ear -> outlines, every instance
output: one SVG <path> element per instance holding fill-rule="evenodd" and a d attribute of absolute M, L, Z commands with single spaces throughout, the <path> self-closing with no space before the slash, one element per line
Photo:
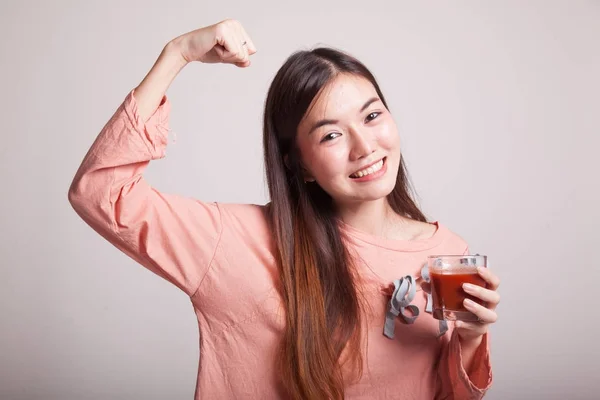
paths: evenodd
<path fill-rule="evenodd" d="M 302 166 L 302 170 L 304 175 L 304 179 L 303 177 L 305 183 L 310 182 L 315 182 L 315 180 L 309 173 L 307 169 Z M 289 156 L 286 154 L 284 157 L 284 163 L 287 168 L 290 169 Z"/>
<path fill-rule="evenodd" d="M 315 178 L 313 177 L 309 171 L 305 166 L 303 162 L 301 161 L 300 163 L 303 176 L 303 179 L 305 183 L 310 182 L 315 182 Z"/>
<path fill-rule="evenodd" d="M 315 182 L 315 179 L 305 167 L 303 165 L 302 169 L 303 177 L 305 183 L 310 182 Z"/>

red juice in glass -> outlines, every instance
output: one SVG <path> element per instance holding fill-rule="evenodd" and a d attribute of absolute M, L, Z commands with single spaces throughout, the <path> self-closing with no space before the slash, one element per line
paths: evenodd
<path fill-rule="evenodd" d="M 463 289 L 462 284 L 469 283 L 483 287 L 487 287 L 485 280 L 478 274 L 477 267 L 487 267 L 487 257 L 478 255 L 453 255 L 451 256 L 432 256 L 428 257 L 428 263 L 433 304 L 432 315 L 437 319 L 451 320 L 474 321 L 478 320 L 477 316 L 466 309 L 463 302 L 466 298 L 470 299 L 477 303 L 486 305 L 479 299 L 467 294 Z"/>

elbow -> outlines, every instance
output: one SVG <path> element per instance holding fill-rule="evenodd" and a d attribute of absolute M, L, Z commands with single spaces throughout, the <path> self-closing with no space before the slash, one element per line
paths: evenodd
<path fill-rule="evenodd" d="M 104 204 L 105 199 L 102 196 L 101 191 L 94 189 L 95 186 L 85 179 L 85 174 L 83 180 L 76 177 L 69 187 L 67 196 L 70 204 L 77 215 L 88 225 L 97 232 L 106 237 L 112 234 L 112 226 L 113 224 L 110 211 Z"/>
<path fill-rule="evenodd" d="M 67 193 L 68 200 L 71 205 L 75 211 L 79 212 L 81 209 L 84 202 L 83 200 L 84 196 L 82 194 L 80 184 L 80 180 L 75 177 L 70 186 L 68 190 L 68 195 Z"/>
<path fill-rule="evenodd" d="M 99 204 L 96 204 L 100 198 L 99 185 L 94 179 L 90 179 L 90 174 L 78 172 L 75 176 L 69 187 L 67 197 L 69 202 L 74 210 L 81 216 L 93 213 L 93 209 Z"/>
<path fill-rule="evenodd" d="M 104 199 L 101 193 L 92 182 L 89 181 L 84 173 L 83 178 L 76 176 L 69 188 L 67 196 L 70 204 L 77 215 L 94 228 L 104 225 L 110 218 L 103 204 Z"/>

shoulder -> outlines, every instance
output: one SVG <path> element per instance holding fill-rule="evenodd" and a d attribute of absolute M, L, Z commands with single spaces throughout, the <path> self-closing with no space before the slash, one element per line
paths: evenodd
<path fill-rule="evenodd" d="M 268 223 L 268 205 L 250 204 L 224 203 L 217 203 L 222 216 L 223 224 L 225 227 L 242 234 L 251 235 L 258 235 L 260 236 L 269 234 Z"/>
<path fill-rule="evenodd" d="M 461 254 L 467 254 L 469 251 L 469 246 L 467 241 L 459 234 L 453 230 L 452 230 L 440 222 L 436 222 L 438 227 L 438 231 L 442 238 L 444 244 L 448 246 Z"/>
<path fill-rule="evenodd" d="M 454 252 L 460 252 L 464 254 L 468 253 L 468 243 L 461 235 L 452 230 L 442 223 L 438 221 L 424 222 L 414 220 L 410 220 L 408 223 L 410 234 L 413 240 L 433 240 L 446 248 L 450 249 Z"/>
<path fill-rule="evenodd" d="M 233 221 L 231 222 L 246 223 L 255 223 L 263 221 L 266 221 L 267 217 L 268 205 L 234 203 L 224 203 L 218 202 L 216 204 L 224 218 Z"/>
<path fill-rule="evenodd" d="M 412 228 L 411 229 L 413 233 L 413 240 L 427 239 L 433 237 L 436 233 L 438 231 L 439 227 L 437 223 L 421 222 L 422 221 L 411 220 L 411 224 Z"/>
<path fill-rule="evenodd" d="M 407 240 L 423 240 L 432 238 L 437 234 L 439 227 L 437 222 L 430 223 L 411 219 L 404 217 L 400 217 L 397 226 L 398 232 L 395 233 L 396 239 Z"/>

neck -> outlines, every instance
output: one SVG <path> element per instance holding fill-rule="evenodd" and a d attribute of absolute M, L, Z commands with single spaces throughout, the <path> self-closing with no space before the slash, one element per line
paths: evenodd
<path fill-rule="evenodd" d="M 394 212 L 391 208 L 386 198 L 382 198 L 377 200 L 350 204 L 338 207 L 338 214 L 340 218 L 344 223 L 364 232 L 374 235 L 387 237 L 390 236 L 390 230 L 399 222 L 403 222 L 405 219 Z"/>

